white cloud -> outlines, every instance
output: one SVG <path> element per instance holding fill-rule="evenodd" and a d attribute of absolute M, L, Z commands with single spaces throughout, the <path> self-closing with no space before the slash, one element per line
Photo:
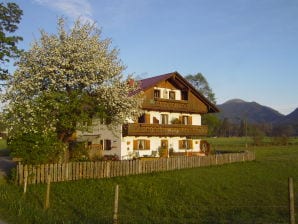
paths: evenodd
<path fill-rule="evenodd" d="M 39 4 L 52 8 L 61 12 L 66 16 L 67 16 L 73 19 L 80 17 L 80 19 L 84 21 L 88 21 L 92 22 L 93 21 L 92 16 L 92 8 L 88 0 L 39 0 L 35 0 L 33 1 Z"/>

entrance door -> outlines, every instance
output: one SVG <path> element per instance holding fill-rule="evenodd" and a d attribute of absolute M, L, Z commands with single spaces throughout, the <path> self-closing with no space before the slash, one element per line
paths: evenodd
<path fill-rule="evenodd" d="M 160 152 L 160 157 L 168 157 L 168 140 L 161 140 L 161 148 L 159 154 Z"/>

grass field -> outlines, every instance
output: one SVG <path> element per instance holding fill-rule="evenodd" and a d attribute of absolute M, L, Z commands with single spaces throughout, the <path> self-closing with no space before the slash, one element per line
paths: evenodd
<path fill-rule="evenodd" d="M 22 188 L 5 182 L 0 183 L 0 217 L 10 223 L 112 223 L 114 194 L 116 184 L 120 185 L 119 210 L 119 223 L 126 223 L 244 223 L 288 223 L 288 190 L 287 181 L 288 177 L 293 177 L 296 195 L 296 202 L 298 202 L 298 144 L 292 144 L 287 146 L 267 146 L 251 148 L 256 151 L 257 160 L 253 162 L 239 163 L 213 167 L 208 167 L 145 175 L 98 180 L 85 180 L 73 182 L 55 183 L 51 185 L 50 209 L 44 211 L 43 206 L 46 189 L 46 185 L 30 185 L 27 194 L 23 195 Z M 243 145 L 243 139 L 215 139 L 211 144 L 221 149 L 239 150 Z"/>

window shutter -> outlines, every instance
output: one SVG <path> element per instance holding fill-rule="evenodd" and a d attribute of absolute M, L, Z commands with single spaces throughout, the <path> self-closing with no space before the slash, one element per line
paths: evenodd
<path fill-rule="evenodd" d="M 159 120 L 155 117 L 153 117 L 153 123 L 155 124 L 159 124 Z"/>
<path fill-rule="evenodd" d="M 111 150 L 112 149 L 111 146 L 111 140 L 107 140 L 109 139 L 105 140 L 105 150 Z"/>
<path fill-rule="evenodd" d="M 192 140 L 188 140 L 189 149 L 193 149 L 193 141 Z"/>
<path fill-rule="evenodd" d="M 145 149 L 150 149 L 150 140 L 146 140 L 145 143 Z"/>
<path fill-rule="evenodd" d="M 99 143 L 100 150 L 104 150 L 103 145 L 103 140 L 100 140 L 100 145 Z"/>
<path fill-rule="evenodd" d="M 150 123 L 150 114 L 145 114 L 145 123 Z"/>
<path fill-rule="evenodd" d="M 183 116 L 179 116 L 179 120 L 180 124 L 183 124 Z"/>
<path fill-rule="evenodd" d="M 179 149 L 183 149 L 183 140 L 179 140 Z"/>
<path fill-rule="evenodd" d="M 138 140 L 133 140 L 133 149 L 136 150 L 138 149 Z"/>
<path fill-rule="evenodd" d="M 188 119 L 188 124 L 191 125 L 192 125 L 192 116 L 189 116 Z"/>

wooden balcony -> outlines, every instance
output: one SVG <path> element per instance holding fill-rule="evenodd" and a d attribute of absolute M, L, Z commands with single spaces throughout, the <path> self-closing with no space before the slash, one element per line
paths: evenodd
<path fill-rule="evenodd" d="M 206 113 L 207 111 L 202 108 L 196 103 L 191 101 L 183 100 L 173 100 L 157 98 L 153 98 L 155 99 L 148 99 L 143 101 L 142 107 L 143 109 L 159 111 L 179 112 L 196 113 Z"/>
<path fill-rule="evenodd" d="M 177 136 L 187 136 L 191 137 L 200 136 L 206 136 L 208 131 L 208 127 L 206 126 L 193 125 L 173 124 L 164 125 L 158 124 L 135 123 L 134 123 L 133 124 L 129 124 L 123 125 L 123 136 Z"/>

